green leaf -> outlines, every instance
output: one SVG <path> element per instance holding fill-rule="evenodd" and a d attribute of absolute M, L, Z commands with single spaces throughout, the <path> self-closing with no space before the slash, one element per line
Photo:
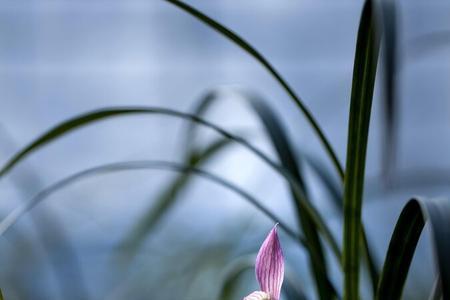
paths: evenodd
<path fill-rule="evenodd" d="M 127 234 L 123 243 L 131 253 L 135 253 L 138 248 L 144 239 L 153 229 L 158 222 L 174 205 L 179 198 L 179 194 L 187 187 L 193 177 L 192 177 L 190 172 L 182 172 L 168 184 L 154 200 L 156 202 L 135 224 L 129 234 Z M 232 140 L 220 138 L 218 140 L 214 141 L 203 150 L 191 152 L 186 158 L 185 164 L 191 166 L 200 167 L 231 144 Z"/>
<path fill-rule="evenodd" d="M 339 213 L 343 213 L 343 192 L 342 183 L 337 181 L 332 175 L 329 171 L 321 162 L 311 155 L 304 154 L 304 159 L 307 165 L 309 165 L 314 172 L 318 177 L 322 183 L 324 187 L 330 194 L 331 198 L 333 202 L 333 206 L 336 208 Z"/>
<path fill-rule="evenodd" d="M 382 62 L 384 66 L 384 101 L 383 105 L 384 111 L 383 115 L 384 119 L 384 143 L 382 143 L 382 178 L 386 186 L 392 181 L 392 176 L 395 169 L 397 145 L 397 129 L 398 109 L 397 98 L 398 70 L 399 66 L 398 47 L 399 32 L 398 27 L 399 23 L 398 18 L 398 10 L 395 1 L 387 0 L 381 1 L 383 30 L 383 46 L 384 53 Z"/>
<path fill-rule="evenodd" d="M 413 199 L 409 201 L 403 209 L 398 220 L 391 238 L 386 257 L 376 296 L 376 300 L 383 300 L 400 299 L 402 294 L 403 289 L 418 241 L 426 222 L 430 224 L 440 278 L 440 288 L 442 291 L 443 299 L 450 299 L 450 241 L 448 237 L 450 236 L 450 200 L 441 198 L 439 199 Z"/>
<path fill-rule="evenodd" d="M 300 228 L 304 233 L 307 243 L 307 247 L 316 284 L 316 290 L 321 299 L 328 300 L 337 297 L 336 292 L 328 276 L 327 265 L 324 255 L 324 251 L 319 236 L 317 228 L 307 213 L 304 204 L 308 200 L 304 182 L 301 172 L 300 163 L 293 151 L 291 143 L 279 119 L 265 102 L 254 96 L 249 98 L 249 103 L 261 120 L 284 168 L 298 181 L 305 199 L 302 201 L 294 188 L 291 188 L 292 197 L 298 218 L 300 222 Z"/>
<path fill-rule="evenodd" d="M 306 244 L 304 238 L 297 234 L 278 218 L 258 200 L 247 192 L 230 182 L 216 175 L 198 168 L 182 164 L 166 161 L 148 160 L 146 161 L 135 161 L 121 162 L 102 165 L 78 172 L 59 181 L 44 189 L 33 197 L 30 201 L 23 205 L 18 207 L 14 210 L 5 218 L 0 223 L 0 237 L 8 230 L 27 212 L 40 203 L 49 196 L 55 192 L 71 184 L 87 177 L 98 176 L 104 174 L 108 174 L 116 172 L 121 172 L 129 170 L 165 170 L 184 173 L 188 172 L 216 183 L 240 196 L 254 206 L 274 222 L 279 223 L 279 227 L 283 229 L 290 237 L 304 245 Z"/>
<path fill-rule="evenodd" d="M 228 270 L 226 270 L 223 282 L 221 289 L 219 293 L 218 300 L 229 300 L 233 299 L 234 293 L 237 287 L 240 282 L 241 277 L 245 272 L 254 268 L 255 259 L 256 255 L 248 255 L 239 257 L 232 262 L 228 267 Z"/>
<path fill-rule="evenodd" d="M 246 41 L 241 37 L 232 31 L 216 21 L 190 6 L 178 0 L 165 0 L 188 13 L 232 41 L 242 49 L 258 61 L 275 79 L 287 93 L 303 114 L 317 135 L 324 147 L 326 152 L 334 165 L 339 175 L 343 178 L 344 174 L 342 167 L 332 147 L 316 120 L 300 98 L 289 85 L 287 82 L 269 62 L 265 57 Z"/>
<path fill-rule="evenodd" d="M 336 257 L 340 257 L 340 250 L 330 230 L 316 209 L 306 201 L 304 196 L 302 196 L 302 190 L 298 183 L 293 176 L 261 151 L 242 138 L 231 133 L 212 123 L 202 119 L 197 116 L 180 112 L 175 110 L 153 107 L 127 107 L 123 108 L 109 108 L 83 114 L 63 122 L 54 127 L 40 136 L 13 156 L 0 171 L 0 176 L 5 174 L 14 166 L 28 155 L 35 151 L 44 145 L 74 130 L 98 121 L 113 117 L 136 114 L 155 114 L 171 116 L 195 122 L 212 130 L 226 138 L 231 140 L 249 150 L 286 179 L 304 203 L 306 212 L 311 218 L 329 243 Z"/>
<path fill-rule="evenodd" d="M 359 27 L 356 48 L 353 77 L 349 121 L 346 168 L 344 184 L 344 248 L 343 252 L 344 276 L 344 300 L 359 300 L 360 247 L 365 244 L 362 236 L 361 213 L 363 198 L 364 176 L 371 108 L 380 42 L 375 16 L 374 3 L 369 0 L 364 5 Z M 371 255 L 367 250 L 366 254 Z"/>
<path fill-rule="evenodd" d="M 252 93 L 240 91 L 238 94 L 240 99 L 244 100 L 262 123 L 281 162 L 283 169 L 297 182 L 297 186 L 291 185 L 291 192 L 294 206 L 296 211 L 300 229 L 304 232 L 308 245 L 307 249 L 311 264 L 312 270 L 316 283 L 317 291 L 321 299 L 331 299 L 336 296 L 336 291 L 328 277 L 327 265 L 318 232 L 318 228 L 313 220 L 309 216 L 305 203 L 310 203 L 307 196 L 307 192 L 301 172 L 300 161 L 294 153 L 291 143 L 281 122 L 270 107 L 266 103 L 263 99 Z M 206 113 L 209 107 L 223 97 L 220 97 L 224 94 L 217 90 L 212 90 L 203 97 L 197 103 L 192 113 L 199 116 Z M 194 137 L 196 125 L 192 123 L 188 125 L 186 136 L 188 143 L 185 149 L 191 149 L 192 147 L 189 143 L 196 139 Z"/>

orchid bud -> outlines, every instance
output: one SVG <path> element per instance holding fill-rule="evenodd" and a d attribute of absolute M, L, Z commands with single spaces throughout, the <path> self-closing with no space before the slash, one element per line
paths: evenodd
<path fill-rule="evenodd" d="M 255 268 L 257 281 L 259 282 L 261 291 L 254 292 L 245 298 L 243 300 L 280 300 L 281 288 L 284 277 L 284 259 L 277 233 L 277 225 L 272 229 L 269 233 L 262 245 L 257 255 Z"/>

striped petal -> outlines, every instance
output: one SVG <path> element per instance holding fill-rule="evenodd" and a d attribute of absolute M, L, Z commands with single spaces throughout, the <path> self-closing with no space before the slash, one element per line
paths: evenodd
<path fill-rule="evenodd" d="M 244 300 L 271 300 L 268 294 L 264 292 L 260 291 L 255 291 L 243 299 Z"/>
<path fill-rule="evenodd" d="M 270 296 L 270 300 L 280 300 L 281 288 L 284 277 L 284 259 L 277 233 L 277 225 L 275 225 L 273 229 L 272 229 L 263 243 L 258 253 L 256 260 L 256 276 L 262 291 L 266 293 Z"/>

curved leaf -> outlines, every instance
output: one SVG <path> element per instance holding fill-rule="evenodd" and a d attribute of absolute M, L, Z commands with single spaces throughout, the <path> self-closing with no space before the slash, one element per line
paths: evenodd
<path fill-rule="evenodd" d="M 387 0 L 380 1 L 382 9 L 383 37 L 384 53 L 382 62 L 384 66 L 384 89 L 385 93 L 383 106 L 384 110 L 383 116 L 384 118 L 384 142 L 382 145 L 382 172 L 385 185 L 389 185 L 392 180 L 392 176 L 395 169 L 397 145 L 397 122 L 399 111 L 398 112 L 397 87 L 398 83 L 397 76 L 400 60 L 398 53 L 398 46 L 399 34 L 398 25 L 399 27 L 398 16 L 399 13 L 395 1 Z"/>
<path fill-rule="evenodd" d="M 80 115 L 59 124 L 43 134 L 13 156 L 0 171 L 0 176 L 5 174 L 13 167 L 24 158 L 44 145 L 76 129 L 98 121 L 113 117 L 136 114 L 155 114 L 166 115 L 183 119 L 200 124 L 233 141 L 241 145 L 253 153 L 260 158 L 290 183 L 293 189 L 298 195 L 299 199 L 304 202 L 306 212 L 311 218 L 316 226 L 323 234 L 325 238 L 329 243 L 336 257 L 340 257 L 340 250 L 337 243 L 326 224 L 315 208 L 306 201 L 301 188 L 298 183 L 292 175 L 257 148 L 244 139 L 231 133 L 212 123 L 200 118 L 195 115 L 180 112 L 175 110 L 153 107 L 126 107 L 124 108 L 109 108 L 95 111 Z"/>
<path fill-rule="evenodd" d="M 192 178 L 190 171 L 181 173 L 168 184 L 154 200 L 156 203 L 151 206 L 147 211 L 136 223 L 129 234 L 127 234 L 123 243 L 129 250 L 133 249 L 132 253 L 139 247 L 145 236 L 151 232 L 153 228 L 157 223 L 175 203 L 179 195 L 186 187 Z M 227 147 L 231 145 L 232 140 L 220 138 L 209 145 L 203 150 L 199 152 L 191 152 L 186 158 L 185 164 L 198 167 L 201 166 Z"/>
<path fill-rule="evenodd" d="M 258 107 L 258 103 L 264 103 L 259 106 L 266 106 L 261 98 L 249 93 L 239 92 L 238 95 L 243 99 L 250 103 L 252 110 L 265 126 L 268 132 L 272 143 L 282 161 L 284 167 L 292 174 L 299 173 L 294 170 L 299 163 L 290 147 L 285 146 L 290 144 L 288 139 L 281 128 L 281 122 L 277 121 L 276 130 L 274 125 L 276 119 L 269 106 L 264 109 Z M 328 172 L 324 171 L 322 166 L 310 156 L 306 156 L 307 161 L 329 189 L 334 197 L 333 200 L 341 213 L 343 209 L 343 197 L 341 187 L 336 185 Z M 374 291 L 376 290 L 378 273 L 374 260 L 371 254 L 364 228 L 363 226 L 362 231 L 362 241 L 361 246 L 364 252 L 364 258 L 368 268 Z M 216 90 L 210 91 L 196 103 L 193 112 L 196 115 L 201 115 L 206 113 L 213 103 L 222 97 L 220 91 Z M 194 137 L 196 126 L 195 122 L 188 125 L 186 137 L 187 142 L 186 149 L 192 148 L 189 143 L 196 139 Z M 316 260 L 320 262 L 320 255 L 318 251 L 313 251 L 309 254 L 314 256 Z M 303 184 L 297 177 L 298 185 L 302 187 L 302 192 L 306 194 Z M 293 191 L 294 200 L 296 199 L 295 191 Z"/>
<path fill-rule="evenodd" d="M 254 110 L 259 116 L 277 153 L 283 167 L 290 172 L 299 183 L 302 188 L 303 195 L 305 195 L 305 200 L 301 201 L 295 191 L 291 190 L 298 217 L 308 245 L 307 249 L 309 254 L 312 268 L 316 284 L 316 289 L 321 299 L 328 300 L 336 297 L 336 291 L 328 277 L 327 266 L 322 246 L 317 229 L 313 222 L 306 212 L 303 204 L 307 199 L 307 193 L 300 170 L 299 160 L 297 160 L 297 156 L 293 153 L 293 149 L 285 130 L 278 118 L 273 112 L 271 108 L 263 101 L 255 97 L 249 97 L 249 103 Z"/>
<path fill-rule="evenodd" d="M 343 178 L 344 174 L 342 167 L 340 164 L 336 154 L 316 120 L 300 98 L 283 78 L 267 60 L 267 59 L 245 40 L 229 29 L 189 5 L 178 0 L 164 0 L 183 10 L 232 41 L 242 49 L 253 57 L 264 66 L 267 71 L 271 74 L 287 93 L 304 115 L 311 126 L 317 135 L 324 147 L 326 152 L 332 161 L 338 174 Z"/>
<path fill-rule="evenodd" d="M 450 234 L 450 201 L 447 199 L 413 199 L 409 201 L 403 209 L 398 220 L 391 238 L 377 292 L 376 299 L 381 300 L 400 299 L 407 276 L 416 247 L 425 224 L 428 221 L 431 227 L 432 235 L 437 261 L 438 270 L 440 275 L 440 286 L 442 293 L 444 299 L 450 299 L 450 242 L 449 238 Z"/>
<path fill-rule="evenodd" d="M 172 162 L 164 161 L 151 160 L 149 161 L 133 161 L 114 163 L 99 166 L 84 170 L 67 177 L 55 183 L 37 194 L 27 203 L 16 208 L 5 218 L 0 223 L 0 236 L 2 235 L 18 221 L 20 217 L 37 205 L 50 195 L 63 188 L 86 177 L 94 176 L 130 170 L 143 170 L 147 169 L 164 170 L 169 170 L 177 172 L 189 172 L 214 182 L 232 191 L 246 200 L 257 208 L 274 222 L 278 222 L 280 227 L 290 236 L 295 240 L 299 241 L 303 244 L 305 244 L 304 238 L 297 234 L 281 221 L 268 209 L 264 206 L 258 200 L 242 189 L 228 181 L 218 176 L 198 168 Z"/>
<path fill-rule="evenodd" d="M 313 222 L 305 211 L 304 202 L 308 201 L 307 193 L 301 172 L 300 161 L 294 153 L 292 145 L 280 120 L 264 100 L 252 93 L 240 91 L 238 94 L 249 106 L 262 123 L 267 133 L 271 143 L 275 149 L 283 168 L 293 176 L 301 190 L 301 195 L 295 188 L 291 188 L 291 192 L 294 206 L 296 211 L 300 229 L 305 233 L 305 237 L 309 245 L 307 249 L 311 264 L 312 270 L 316 283 L 317 291 L 321 299 L 330 299 L 336 296 L 336 291 L 328 277 L 327 270 L 327 265 L 317 228 Z M 209 108 L 221 98 L 222 94 L 217 90 L 211 90 L 201 98 L 194 108 L 193 113 L 198 116 L 205 114 Z M 192 149 L 191 145 L 195 134 L 196 124 L 190 123 L 187 128 L 186 137 L 186 149 Z"/>
<path fill-rule="evenodd" d="M 343 253 L 344 275 L 344 300 L 359 300 L 359 286 L 360 252 L 361 245 L 368 244 L 362 235 L 361 214 L 363 195 L 365 163 L 372 101 L 380 42 L 375 15 L 375 3 L 369 0 L 364 4 L 358 32 L 354 65 L 349 122 L 346 167 L 344 185 L 344 248 Z M 372 269 L 372 279 L 376 282 Z M 371 255 L 367 250 L 366 254 Z"/>

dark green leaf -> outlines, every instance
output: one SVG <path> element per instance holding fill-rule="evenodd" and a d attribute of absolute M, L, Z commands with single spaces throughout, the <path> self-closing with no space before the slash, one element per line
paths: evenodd
<path fill-rule="evenodd" d="M 248 97 L 249 103 L 261 120 L 284 168 L 298 181 L 305 199 L 302 201 L 293 187 L 291 190 L 298 218 L 300 222 L 300 227 L 304 233 L 306 240 L 308 244 L 307 248 L 310 258 L 312 269 L 316 283 L 316 288 L 320 299 L 328 300 L 336 297 L 336 291 L 328 277 L 327 266 L 317 228 L 307 213 L 304 204 L 308 199 L 300 166 L 289 139 L 279 119 L 265 102 L 258 98 L 254 97 Z"/>
<path fill-rule="evenodd" d="M 88 295 L 80 265 L 79 259 L 74 249 L 73 245 L 64 229 L 58 216 L 48 208 L 30 216 L 30 220 L 38 236 L 38 241 L 45 251 L 43 257 L 50 265 L 58 284 L 58 289 L 61 298 L 68 300 L 73 299 L 87 299 Z M 21 196 L 23 201 L 28 197 L 28 191 L 33 190 L 38 190 L 42 187 L 42 183 L 37 171 L 29 165 L 25 166 L 18 173 L 11 177 L 13 185 Z M 4 130 L 0 130 L 2 145 L 11 148 L 15 148 L 15 144 L 11 136 Z M 49 296 L 42 292 L 41 297 L 45 298 Z M 58 249 L 58 255 L 54 255 L 55 249 Z M 67 276 L 60 276 L 63 272 Z M 61 261 L 62 257 L 64 261 Z"/>
<path fill-rule="evenodd" d="M 398 50 L 398 36 L 399 32 L 398 27 L 398 12 L 395 1 L 387 0 L 382 0 L 382 11 L 384 55 L 382 60 L 384 67 L 384 88 L 385 92 L 384 101 L 384 125 L 384 140 L 382 151 L 383 159 L 382 168 L 383 178 L 385 185 L 389 185 L 392 180 L 392 174 L 395 169 L 395 163 L 397 147 L 396 142 L 398 112 L 397 105 L 397 72 L 399 63 Z"/>
<path fill-rule="evenodd" d="M 228 268 L 229 268 L 226 272 L 225 277 L 223 281 L 223 284 L 219 293 L 218 300 L 229 300 L 234 299 L 234 293 L 240 281 L 241 277 L 245 272 L 254 268 L 255 259 L 256 255 L 248 255 L 246 256 L 240 257 L 235 260 L 230 264 Z"/>
<path fill-rule="evenodd" d="M 306 162 L 311 168 L 318 177 L 326 189 L 330 194 L 335 208 L 341 213 L 343 212 L 343 193 L 342 184 L 336 181 L 335 179 L 321 162 L 311 155 L 304 154 L 304 158 Z"/>
<path fill-rule="evenodd" d="M 116 172 L 120 172 L 130 170 L 166 170 L 185 173 L 188 172 L 214 182 L 220 185 L 242 197 L 276 223 L 278 222 L 280 227 L 291 237 L 295 240 L 300 242 L 305 245 L 304 239 L 287 226 L 259 201 L 248 193 L 242 189 L 228 181 L 218 176 L 198 168 L 172 162 L 162 161 L 131 161 L 127 162 L 122 162 L 103 165 L 84 170 L 67 177 L 59 181 L 40 192 L 24 205 L 18 207 L 14 210 L 5 218 L 0 223 L 0 236 L 2 235 L 18 221 L 20 217 L 30 210 L 49 196 L 55 192 L 65 187 L 86 177 L 95 176 Z"/>
<path fill-rule="evenodd" d="M 156 202 L 137 222 L 125 239 L 124 244 L 132 253 L 136 250 L 144 239 L 153 229 L 159 220 L 173 207 L 177 200 L 179 195 L 187 186 L 193 177 L 192 177 L 190 172 L 182 172 L 168 184 L 154 200 Z M 231 144 L 231 140 L 222 138 L 213 142 L 204 149 L 203 151 L 191 153 L 186 159 L 185 165 L 200 167 L 221 151 Z"/>
<path fill-rule="evenodd" d="M 368 135 L 369 131 L 370 116 L 379 49 L 379 37 L 373 2 L 369 0 L 364 5 L 359 27 L 356 48 L 353 76 L 349 122 L 346 167 L 344 186 L 344 249 L 343 254 L 344 274 L 344 300 L 359 300 L 359 285 L 360 251 L 361 245 L 364 245 L 362 237 L 361 212 L 363 199 L 364 176 Z M 367 250 L 366 254 L 371 255 Z"/>
<path fill-rule="evenodd" d="M 431 227 L 432 235 L 437 261 L 438 270 L 440 274 L 440 286 L 442 290 L 443 299 L 450 299 L 450 241 L 448 237 L 450 236 L 450 201 L 447 199 L 413 199 L 409 201 L 402 211 L 395 227 L 394 232 L 391 238 L 384 265 L 376 297 L 377 300 L 383 300 L 400 299 L 407 276 L 416 247 L 425 224 L 428 221 Z"/>
<path fill-rule="evenodd" d="M 229 29 L 192 7 L 178 0 L 165 0 L 168 2 L 178 7 L 204 23 L 232 41 L 257 60 L 271 74 L 287 93 L 304 115 L 309 123 L 310 124 L 320 140 L 333 163 L 338 173 L 342 178 L 344 174 L 343 170 L 333 149 L 319 125 L 309 110 L 300 98 L 288 84 L 284 79 L 267 60 L 267 59 L 245 40 Z"/>
<path fill-rule="evenodd" d="M 305 237 L 308 243 L 307 248 L 314 276 L 316 283 L 316 287 L 321 299 L 330 299 L 336 296 L 336 292 L 327 274 L 327 265 L 318 232 L 318 229 L 308 214 L 304 203 L 309 203 L 298 159 L 294 152 L 290 141 L 282 124 L 271 108 L 259 97 L 253 94 L 241 92 L 238 95 L 248 103 L 251 109 L 261 121 L 277 153 L 283 168 L 297 182 L 297 186 L 291 186 L 291 190 L 294 207 L 296 208 L 297 216 L 300 223 L 300 229 L 305 233 Z M 213 103 L 221 98 L 221 92 L 212 90 L 199 100 L 194 110 L 194 115 L 200 115 L 205 114 L 207 110 Z M 192 142 L 194 140 L 195 124 L 189 124 L 186 135 L 188 141 Z M 193 147 L 188 144 L 186 149 L 190 149 Z"/>
<path fill-rule="evenodd" d="M 74 130 L 87 125 L 110 117 L 137 114 L 155 114 L 166 115 L 183 119 L 198 123 L 243 146 L 260 158 L 288 181 L 304 203 L 306 212 L 311 218 L 329 243 L 336 257 L 340 257 L 340 250 L 331 232 L 316 209 L 308 202 L 303 200 L 306 198 L 302 195 L 302 190 L 295 178 L 261 151 L 242 138 L 230 133 L 218 126 L 202 119 L 197 116 L 169 109 L 150 107 L 129 107 L 125 108 L 111 108 L 99 110 L 81 115 L 59 124 L 45 133 L 14 155 L 0 171 L 0 176 L 4 174 L 25 157 L 42 146 Z"/>

